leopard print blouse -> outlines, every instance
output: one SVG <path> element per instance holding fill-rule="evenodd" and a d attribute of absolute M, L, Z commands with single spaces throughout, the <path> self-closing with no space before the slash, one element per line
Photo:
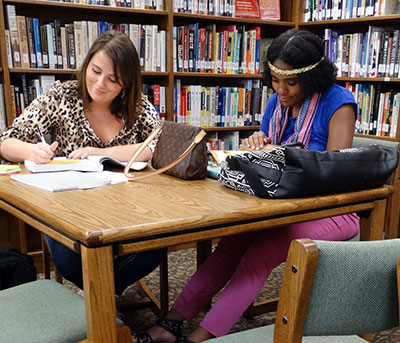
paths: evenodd
<path fill-rule="evenodd" d="M 78 81 L 70 81 L 64 82 L 56 81 L 53 87 L 33 101 L 24 111 L 22 115 L 16 118 L 11 125 L 2 134 L 0 138 L 0 143 L 7 138 L 16 138 L 26 142 L 37 143 L 40 139 L 36 130 L 36 125 L 38 125 L 44 134 L 51 137 L 51 142 L 58 141 L 58 147 L 55 153 L 56 156 L 66 156 L 78 148 L 87 147 L 105 148 L 114 146 L 139 143 L 144 141 L 151 132 L 156 128 L 161 125 L 160 119 L 153 105 L 148 101 L 146 97 L 142 96 L 142 105 L 137 118 L 130 130 L 124 126 L 121 130 L 114 138 L 104 144 L 95 133 L 85 115 L 83 107 L 83 103 L 79 96 L 77 91 Z M 157 143 L 157 139 L 155 139 L 147 145 L 153 152 Z"/>

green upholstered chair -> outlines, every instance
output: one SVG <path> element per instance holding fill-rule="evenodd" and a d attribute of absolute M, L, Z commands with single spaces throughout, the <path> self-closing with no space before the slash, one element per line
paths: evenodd
<path fill-rule="evenodd" d="M 396 238 L 400 237 L 399 233 L 400 213 L 400 171 L 398 166 L 387 183 L 394 187 L 394 193 L 389 199 L 387 206 L 385 226 L 385 238 Z M 362 147 L 367 146 L 373 144 L 381 145 L 394 148 L 400 150 L 400 146 L 399 142 L 371 138 L 371 136 L 365 137 L 355 136 L 353 139 L 353 147 Z"/>
<path fill-rule="evenodd" d="M 52 280 L 40 280 L 28 283 L 0 291 L 0 342 L 5 343 L 68 343 L 77 342 L 86 339 L 86 328 L 85 307 L 84 298 L 76 293 L 72 290 Z M 129 328 L 119 320 L 117 320 L 119 327 L 118 337 L 125 337 L 120 341 L 127 342 L 131 341 Z"/>
<path fill-rule="evenodd" d="M 207 342 L 223 343 L 258 342 L 293 343 L 306 342 L 331 343 L 366 342 L 358 334 L 364 335 L 399 326 L 399 309 L 396 267 L 400 252 L 400 239 L 358 242 L 341 242 L 313 241 L 309 239 L 301 239 L 292 241 L 285 267 L 275 324 L 254 329 L 248 330 L 209 340 Z"/>

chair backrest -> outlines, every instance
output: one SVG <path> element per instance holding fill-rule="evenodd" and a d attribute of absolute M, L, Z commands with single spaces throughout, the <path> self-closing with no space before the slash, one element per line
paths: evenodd
<path fill-rule="evenodd" d="M 370 333 L 385 330 L 399 325 L 399 313 L 398 292 L 396 276 L 397 261 L 400 255 L 400 239 L 362 242 L 342 242 L 314 241 L 307 239 L 292 241 L 286 263 L 275 324 L 274 342 L 285 342 L 290 343 L 301 342 L 302 336 L 341 335 L 350 335 Z"/>
<path fill-rule="evenodd" d="M 400 172 L 400 163 L 393 173 L 390 179 L 386 182 L 394 187 L 394 193 L 389 199 L 387 207 L 385 226 L 385 238 L 395 238 L 400 237 L 399 233 L 400 215 Z M 400 152 L 400 143 L 395 141 L 391 141 L 371 138 L 367 137 L 363 137 L 355 136 L 353 139 L 353 147 L 362 147 L 367 146 L 372 144 L 376 144 L 394 148 L 397 148 Z"/>

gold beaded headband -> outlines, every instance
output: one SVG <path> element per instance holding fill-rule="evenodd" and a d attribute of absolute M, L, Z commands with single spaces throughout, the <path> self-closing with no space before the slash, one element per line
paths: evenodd
<path fill-rule="evenodd" d="M 301 68 L 289 70 L 285 70 L 276 68 L 270 61 L 268 61 L 268 65 L 271 70 L 278 74 L 283 75 L 294 75 L 309 71 L 313 69 L 321 63 L 324 59 L 324 57 L 322 57 L 319 61 L 312 65 L 311 65 Z"/>

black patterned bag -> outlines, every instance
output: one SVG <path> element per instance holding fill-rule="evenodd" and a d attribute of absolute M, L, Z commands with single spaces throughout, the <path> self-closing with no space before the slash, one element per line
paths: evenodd
<path fill-rule="evenodd" d="M 250 152 L 235 156 L 228 156 L 226 160 L 222 165 L 219 181 L 227 187 L 263 198 L 288 198 L 316 194 L 333 193 L 377 187 L 384 184 L 398 165 L 398 149 L 377 145 L 372 145 L 367 147 L 353 148 L 331 151 L 317 151 L 307 150 L 296 147 L 292 145 L 280 146 L 268 151 Z"/>

